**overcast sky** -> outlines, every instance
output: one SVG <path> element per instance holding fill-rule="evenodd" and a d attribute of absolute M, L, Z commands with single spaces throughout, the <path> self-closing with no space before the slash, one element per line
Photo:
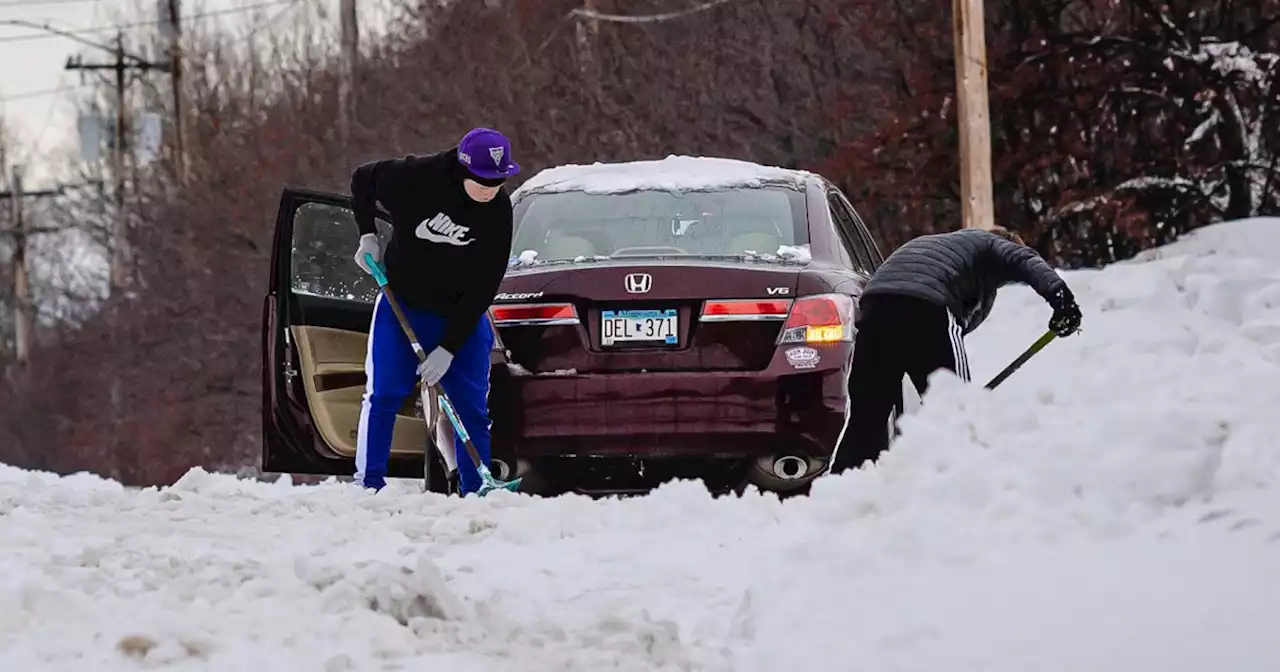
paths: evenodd
<path fill-rule="evenodd" d="M 79 54 L 85 63 L 110 61 L 111 54 L 66 38 L 23 27 L 2 24 L 6 21 L 19 20 L 49 24 L 59 29 L 75 31 L 101 27 L 103 31 L 78 35 L 84 39 L 108 44 L 114 40 L 114 25 L 156 20 L 156 0 L 0 0 L 0 111 L 15 143 L 17 156 L 9 156 L 9 163 L 22 162 L 31 189 L 39 189 L 57 177 L 51 170 L 61 170 L 62 158 L 78 147 L 74 93 L 81 90 L 81 72 L 64 70 L 68 57 Z M 183 0 L 181 12 L 186 17 L 258 5 L 272 0 Z M 194 19 L 203 22 L 213 21 L 235 28 L 270 17 L 286 5 L 281 5 Z M 360 0 L 363 42 L 381 17 L 370 13 L 373 6 L 386 7 L 385 1 Z M 309 11 L 320 6 L 328 10 L 327 19 L 337 24 L 337 0 L 298 0 L 298 6 L 288 11 Z M 126 41 L 157 30 L 157 25 L 126 28 Z M 164 73 L 153 73 L 147 76 L 164 79 Z M 59 94 L 46 93 L 66 86 Z M 85 82 L 93 81 L 87 72 Z"/>

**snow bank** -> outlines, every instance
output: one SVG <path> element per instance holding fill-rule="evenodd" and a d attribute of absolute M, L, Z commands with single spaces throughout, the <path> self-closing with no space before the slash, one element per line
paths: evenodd
<path fill-rule="evenodd" d="M 740 160 L 712 157 L 696 157 L 672 155 L 664 159 L 614 163 L 596 163 L 589 165 L 568 164 L 540 171 L 519 187 L 513 197 L 529 192 L 554 192 L 578 190 L 598 194 L 621 193 L 642 190 L 659 190 L 675 192 L 694 191 L 736 187 L 757 187 L 773 183 L 799 187 L 811 173 L 767 166 Z"/>
<path fill-rule="evenodd" d="M 194 470 L 169 489 L 132 490 L 86 474 L 65 478 L 0 468 L 0 669 L 363 670 L 696 670 L 761 672 L 782 669 L 983 670 L 1272 670 L 1280 666 L 1280 450 L 1280 267 L 1267 257 L 1280 248 L 1280 228 L 1259 219 L 1211 227 L 1140 261 L 1065 274 L 1085 309 L 1084 333 L 1051 344 L 994 392 L 939 374 L 920 412 L 905 419 L 905 434 L 880 464 L 816 483 L 812 496 L 782 503 L 763 495 L 713 501 L 694 483 L 673 483 L 642 499 L 597 502 L 574 496 L 542 501 L 505 493 L 468 501 L 421 495 L 405 482 L 373 497 L 338 482 L 302 487 L 244 481 Z M 975 381 L 982 384 L 1042 332 L 1050 310 L 1028 289 L 1005 289 L 991 318 L 970 341 Z"/>
<path fill-rule="evenodd" d="M 1171 244 L 1141 252 L 1126 264 L 1141 263 L 1162 258 L 1220 256 L 1229 259 L 1237 259 L 1242 263 L 1255 267 L 1260 263 L 1271 263 L 1280 262 L 1280 217 L 1256 217 L 1247 219 L 1205 226 L 1190 232 Z"/>

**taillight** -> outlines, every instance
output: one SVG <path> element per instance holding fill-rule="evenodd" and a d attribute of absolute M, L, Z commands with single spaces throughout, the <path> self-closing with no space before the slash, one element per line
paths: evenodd
<path fill-rule="evenodd" d="M 732 321 L 774 320 L 780 321 L 785 319 L 791 304 L 791 300 L 771 300 L 748 299 L 744 300 L 710 300 L 705 302 L 699 319 L 703 322 Z"/>
<path fill-rule="evenodd" d="M 796 298 L 784 325 L 778 343 L 783 344 L 803 343 L 816 344 L 852 341 L 855 306 L 852 298 L 845 294 L 832 293 Z"/>
<path fill-rule="evenodd" d="M 490 308 L 490 313 L 495 326 L 545 326 L 578 324 L 579 320 L 574 305 L 567 303 L 550 303 L 548 304 L 527 304 L 495 305 Z"/>

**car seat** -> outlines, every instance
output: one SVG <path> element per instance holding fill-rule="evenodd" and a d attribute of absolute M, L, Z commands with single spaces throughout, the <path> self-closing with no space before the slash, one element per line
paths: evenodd
<path fill-rule="evenodd" d="M 596 248 L 590 241 L 583 237 L 566 235 L 553 235 L 544 247 L 538 257 L 549 260 L 572 259 L 580 256 L 593 257 L 596 253 Z"/>
<path fill-rule="evenodd" d="M 731 239 L 727 252 L 731 254 L 745 253 L 749 251 L 759 254 L 765 254 L 776 255 L 782 241 L 777 237 L 766 233 L 756 232 L 737 235 Z"/>

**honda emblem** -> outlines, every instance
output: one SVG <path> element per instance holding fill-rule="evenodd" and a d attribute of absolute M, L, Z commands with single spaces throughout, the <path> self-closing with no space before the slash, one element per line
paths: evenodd
<path fill-rule="evenodd" d="M 629 274 L 625 277 L 625 287 L 627 292 L 635 294 L 646 293 L 650 291 L 652 284 L 652 276 L 646 273 L 635 273 Z"/>

